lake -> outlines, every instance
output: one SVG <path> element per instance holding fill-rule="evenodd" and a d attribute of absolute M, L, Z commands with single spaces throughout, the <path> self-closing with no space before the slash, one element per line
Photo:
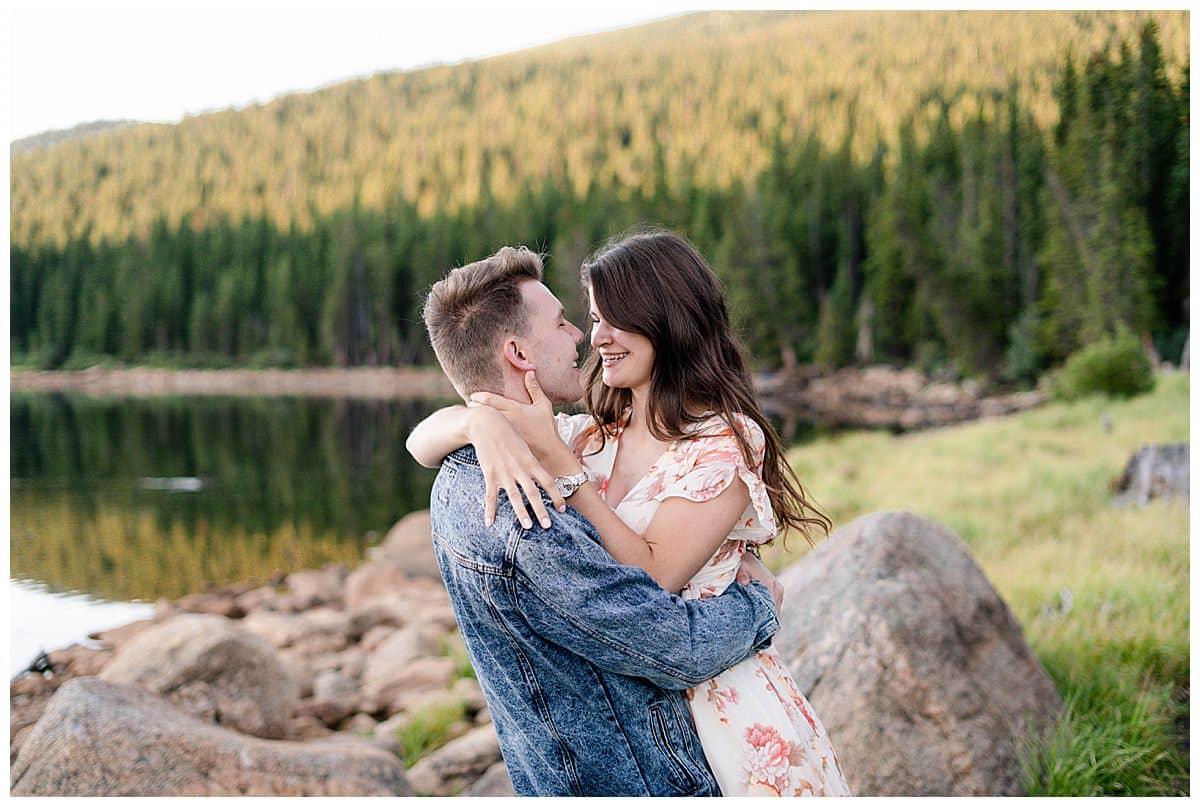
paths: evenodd
<path fill-rule="evenodd" d="M 430 401 L 373 401 L 303 398 L 99 398 L 14 393 L 10 400 L 10 568 L 11 590 L 10 675 L 24 668 L 36 654 L 84 637 L 100 623 L 121 624 L 152 610 L 152 602 L 203 590 L 206 585 L 256 580 L 265 582 L 284 573 L 337 561 L 353 565 L 405 513 L 426 507 L 435 472 L 417 466 L 403 446 L 410 429 L 438 404 Z M 46 621 L 77 626 L 65 642 Z"/>
<path fill-rule="evenodd" d="M 405 513 L 426 508 L 435 472 L 418 466 L 403 447 L 410 429 L 443 401 L 338 399 L 299 397 L 137 397 L 97 398 L 83 395 L 14 392 L 10 398 L 10 676 L 24 669 L 39 652 L 85 641 L 87 634 L 151 615 L 154 601 L 202 591 L 206 586 L 255 581 L 266 583 L 293 571 L 341 562 L 353 567 Z M 813 427 L 776 422 L 794 441 L 812 435 Z"/>

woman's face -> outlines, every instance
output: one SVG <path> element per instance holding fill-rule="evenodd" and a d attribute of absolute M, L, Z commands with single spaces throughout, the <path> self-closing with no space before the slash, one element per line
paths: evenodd
<path fill-rule="evenodd" d="M 604 319 L 596 303 L 593 290 L 589 288 L 591 331 L 591 345 L 600 354 L 602 366 L 602 379 L 605 385 L 615 388 L 626 388 L 641 392 L 648 392 L 655 355 L 654 349 L 648 337 L 616 328 Z"/>

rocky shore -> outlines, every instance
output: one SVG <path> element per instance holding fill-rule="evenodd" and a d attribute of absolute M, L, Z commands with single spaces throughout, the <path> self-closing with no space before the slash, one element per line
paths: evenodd
<path fill-rule="evenodd" d="M 766 407 L 789 417 L 848 427 L 916 429 L 1005 414 L 1045 403 L 1046 395 L 1039 390 L 1003 395 L 985 395 L 974 381 L 958 383 L 932 379 L 917 369 L 876 365 L 826 372 L 807 366 L 772 374 L 759 374 L 754 380 L 756 391 Z M 294 395 L 372 399 L 454 399 L 454 390 L 438 368 L 333 368 L 298 370 L 169 370 L 144 368 L 112 369 L 93 368 L 74 372 L 17 371 L 10 375 L 12 389 L 36 392 L 77 392 L 92 395 Z"/>
<path fill-rule="evenodd" d="M 43 671 L 25 673 L 10 682 L 10 756 L 12 795 L 187 795 L 210 794 L 341 795 L 512 795 L 484 697 L 467 660 L 431 551 L 428 513 L 415 513 L 398 523 L 368 560 L 352 570 L 338 565 L 288 575 L 279 586 L 232 586 L 157 604 L 155 617 L 94 635 L 100 648 L 75 646 L 49 653 Z M 1018 794 L 1021 744 L 1053 725 L 1062 703 L 1011 614 L 957 537 L 939 525 L 907 513 L 879 513 L 849 523 L 779 576 L 790 596 L 776 643 L 828 729 L 857 794 Z"/>
<path fill-rule="evenodd" d="M 367 561 L 351 571 L 340 565 L 290 574 L 277 586 L 235 585 L 156 604 L 155 617 L 92 635 L 101 648 L 74 646 L 48 653 L 46 672 L 26 672 L 10 684 L 10 731 L 13 793 L 77 795 L 227 793 L 298 795 L 432 794 L 512 795 L 487 708 L 465 655 L 431 549 L 427 513 L 416 513 L 399 522 Z M 82 720 L 96 724 L 88 737 L 105 739 L 108 771 L 99 779 L 78 739 L 59 736 L 60 727 Z M 443 722 L 425 729 L 447 743 L 405 770 L 404 762 L 422 750 L 404 747 L 404 736 L 423 741 L 421 723 Z M 161 748 L 168 736 L 162 764 L 172 776 L 146 775 L 145 747 Z M 257 760 L 249 769 L 239 763 L 239 755 Z M 112 753 L 112 742 L 127 750 L 128 757 Z"/>
<path fill-rule="evenodd" d="M 919 429 L 1008 414 L 1044 404 L 1047 397 L 1043 390 L 1035 390 L 999 395 L 986 395 L 978 383 L 968 380 L 960 383 L 934 380 L 916 368 L 895 368 L 886 365 L 846 368 L 825 374 L 809 366 L 758 378 L 756 386 L 758 395 L 766 408 L 800 418 L 837 426 L 865 428 Z"/>

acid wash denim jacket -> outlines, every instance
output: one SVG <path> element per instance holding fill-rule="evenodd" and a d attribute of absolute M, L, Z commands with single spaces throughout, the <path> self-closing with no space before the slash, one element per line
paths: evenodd
<path fill-rule="evenodd" d="M 431 515 L 435 552 L 470 659 L 486 699 L 514 788 L 521 795 L 691 796 L 720 794 L 696 734 L 681 690 L 701 684 L 768 644 L 779 625 L 773 599 L 761 583 L 734 584 L 720 597 L 686 601 L 661 589 L 642 569 L 618 564 L 603 548 L 595 528 L 572 507 L 560 515 L 544 497 L 553 526 L 523 530 L 503 493 L 492 528 L 484 525 L 485 482 L 473 449 L 467 446 L 444 459 L 432 490 Z"/>

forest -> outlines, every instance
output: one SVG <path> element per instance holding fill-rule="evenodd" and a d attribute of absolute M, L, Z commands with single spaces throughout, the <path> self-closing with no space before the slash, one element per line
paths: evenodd
<path fill-rule="evenodd" d="M 742 340 L 762 371 L 808 362 L 830 368 L 880 360 L 1023 386 L 1085 345 L 1125 328 L 1145 338 L 1166 360 L 1177 361 L 1187 335 L 1189 284 L 1189 21 L 1187 12 L 878 12 L 702 13 L 470 63 L 379 75 L 249 108 L 201 115 L 172 126 L 140 124 L 12 153 L 10 345 L 14 365 L 71 369 L 105 361 L 183 366 L 334 366 L 432 363 L 420 316 L 423 293 L 448 269 L 517 242 L 547 252 L 548 283 L 580 319 L 578 268 L 585 255 L 615 234 L 644 223 L 678 228 L 709 258 L 726 287 Z"/>

